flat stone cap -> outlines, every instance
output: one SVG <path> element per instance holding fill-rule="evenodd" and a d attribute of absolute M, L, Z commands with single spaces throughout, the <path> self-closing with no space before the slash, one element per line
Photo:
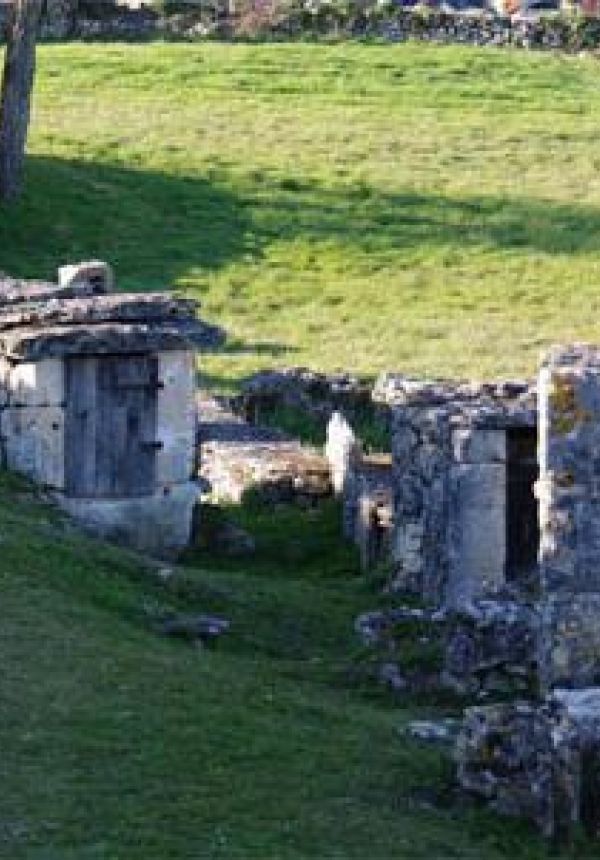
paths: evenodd
<path fill-rule="evenodd" d="M 30 302 L 41 302 L 51 299 L 67 299 L 98 294 L 97 288 L 82 283 L 62 286 L 49 282 L 33 280 L 23 280 L 12 278 L 0 273 L 0 307 L 12 305 L 18 305 Z"/>
<path fill-rule="evenodd" d="M 511 427 L 535 427 L 537 419 L 537 392 L 535 383 L 519 380 L 510 380 L 494 382 L 473 382 L 432 379 L 417 379 L 399 374 L 389 373 L 382 375 L 376 383 L 373 398 L 376 402 L 387 404 L 394 414 L 404 420 L 413 415 L 426 415 L 432 418 L 445 418 L 455 424 L 466 424 L 501 429 Z"/>
<path fill-rule="evenodd" d="M 579 343 L 565 345 L 558 345 L 551 347 L 545 355 L 542 362 L 542 367 L 560 367 L 578 369 L 592 368 L 596 369 L 600 369 L 600 348 L 597 344 Z"/>
<path fill-rule="evenodd" d="M 198 304 L 195 300 L 174 296 L 168 293 L 102 293 L 97 290 L 93 283 L 76 281 L 66 286 L 37 282 L 26 282 L 4 277 L 0 281 L 0 354 L 14 361 L 37 361 L 42 359 L 78 355 L 216 349 L 225 341 L 224 332 L 218 327 L 199 320 L 196 315 Z"/>
<path fill-rule="evenodd" d="M 379 402 L 387 403 L 393 406 L 436 406 L 445 404 L 460 403 L 467 404 L 479 401 L 502 404 L 513 402 L 530 395 L 534 389 L 533 383 L 522 380 L 508 380 L 493 382 L 476 382 L 439 379 L 420 379 L 395 373 L 385 373 L 380 376 L 374 388 L 374 399 Z"/>

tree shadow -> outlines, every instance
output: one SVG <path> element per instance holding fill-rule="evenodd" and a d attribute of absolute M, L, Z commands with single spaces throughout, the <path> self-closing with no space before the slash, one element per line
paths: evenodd
<path fill-rule="evenodd" d="M 153 289 L 166 287 L 176 278 L 190 272 L 209 273 L 241 257 L 248 249 L 249 218 L 238 198 L 226 189 L 200 176 L 190 177 L 83 161 L 29 157 L 25 194 L 14 206 L 0 208 L 0 270 L 24 277 L 54 277 L 58 264 L 74 260 L 99 257 L 111 262 L 116 268 L 119 282 L 129 289 Z"/>
<path fill-rule="evenodd" d="M 227 341 L 224 345 L 221 351 L 226 354 L 233 355 L 245 355 L 264 356 L 274 358 L 294 353 L 298 351 L 297 347 L 274 341 L 263 341 L 247 342 L 239 338 L 235 338 Z"/>
<path fill-rule="evenodd" d="M 394 255 L 443 247 L 463 252 L 473 248 L 538 251 L 549 254 L 594 254 L 600 251 L 600 210 L 592 206 L 564 205 L 549 201 L 489 195 L 465 197 L 425 193 L 387 193 L 363 183 L 326 186 L 317 181 L 265 170 L 234 177 L 223 171 L 210 181 L 202 175 L 181 175 L 80 160 L 30 157 L 27 164 L 27 184 L 24 196 L 14 207 L 0 207 L 0 269 L 23 277 L 52 277 L 59 263 L 98 256 L 115 264 L 120 284 L 127 289 L 154 289 L 188 281 L 199 295 L 211 274 L 234 263 L 259 260 L 272 243 L 305 241 L 316 246 L 325 242 L 394 266 Z M 286 351 L 286 345 L 265 343 L 245 347 L 271 356 Z M 252 291 L 251 274 L 241 289 Z"/>
<path fill-rule="evenodd" d="M 593 253 L 600 251 L 600 209 L 587 205 L 560 204 L 550 201 L 527 198 L 487 195 L 464 197 L 425 193 L 386 193 L 361 183 L 354 187 L 328 188 L 305 182 L 291 183 L 285 180 L 279 182 L 267 212 L 261 215 L 263 243 L 273 239 L 294 239 L 300 235 L 313 240 L 338 241 L 367 254 L 377 255 L 409 248 L 454 247 L 461 249 L 477 247 L 505 250 L 522 249 L 552 254 Z"/>

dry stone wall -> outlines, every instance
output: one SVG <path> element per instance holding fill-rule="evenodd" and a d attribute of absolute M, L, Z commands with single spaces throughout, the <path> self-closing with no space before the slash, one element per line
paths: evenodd
<path fill-rule="evenodd" d="M 548 14 L 506 17 L 497 14 L 484 3 L 474 0 L 473 7 L 465 11 L 427 7 L 414 9 L 397 4 L 365 3 L 349 3 L 343 7 L 324 2 L 298 0 L 273 11 L 270 7 L 256 8 L 249 14 L 229 14 L 215 6 L 191 6 L 184 12 L 162 14 L 149 4 L 141 4 L 138 9 L 112 3 L 77 3 L 71 0 L 49 0 L 41 29 L 41 37 L 48 40 L 77 39 L 123 39 L 134 41 L 155 39 L 196 40 L 211 39 L 232 40 L 237 38 L 290 39 L 352 39 L 368 37 L 393 42 L 420 40 L 431 42 L 502 46 L 526 49 L 577 52 L 596 49 L 600 44 L 600 28 L 596 17 Z M 0 3 L 0 31 L 7 15 L 8 5 Z"/>
<path fill-rule="evenodd" d="M 458 776 L 464 788 L 487 799 L 499 811 L 531 817 L 548 836 L 562 837 L 582 823 L 592 835 L 600 835 L 600 651 L 599 617 L 600 609 L 598 524 L 600 480 L 600 349 L 579 345 L 552 350 L 541 367 L 539 382 L 539 443 L 540 475 L 537 488 L 541 528 L 539 593 L 535 611 L 535 655 L 539 700 L 523 704 L 494 705 L 468 710 L 457 747 Z"/>
<path fill-rule="evenodd" d="M 476 597 L 493 593 L 504 586 L 506 561 L 506 433 L 512 428 L 536 428 L 535 388 L 524 382 L 476 385 L 423 381 L 388 375 L 379 381 L 374 395 L 389 405 L 392 413 L 392 449 L 394 480 L 394 533 L 392 554 L 393 574 L 390 586 L 394 590 L 414 592 L 430 603 L 461 606 Z"/>
<path fill-rule="evenodd" d="M 541 426 L 540 439 L 541 477 L 539 483 L 540 520 L 542 533 L 540 550 L 541 582 L 544 601 L 542 649 L 540 655 L 540 665 L 544 686 L 548 689 L 561 684 L 578 687 L 600 683 L 600 495 L 600 349 L 579 346 L 554 350 L 545 361 L 540 374 Z"/>

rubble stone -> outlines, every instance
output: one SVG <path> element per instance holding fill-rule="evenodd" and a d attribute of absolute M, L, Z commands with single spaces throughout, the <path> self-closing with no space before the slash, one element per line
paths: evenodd
<path fill-rule="evenodd" d="M 527 383 L 512 381 L 492 384 L 452 383 L 435 380 L 420 380 L 388 374 L 378 379 L 373 398 L 386 403 L 392 411 L 393 508 L 392 572 L 389 586 L 392 590 L 412 592 L 435 605 L 460 606 L 498 590 L 507 579 L 507 517 L 506 492 L 507 470 L 507 434 L 515 430 L 535 431 L 537 420 L 535 387 Z"/>
<path fill-rule="evenodd" d="M 443 679 L 443 683 L 462 695 L 475 695 L 483 692 L 507 695 L 528 695 L 537 692 L 536 646 L 539 624 L 536 608 L 513 599 L 475 600 L 461 609 L 446 614 L 446 640 Z"/>
<path fill-rule="evenodd" d="M 600 688 L 589 688 L 584 690 L 556 690 L 541 705 L 526 703 L 506 703 L 468 709 L 456 746 L 459 782 L 464 789 L 488 801 L 491 807 L 503 814 L 528 818 L 538 825 L 548 837 L 564 837 L 578 824 L 583 824 L 590 834 L 599 835 L 600 809 L 598 802 L 600 787 Z"/>
<path fill-rule="evenodd" d="M 247 423 L 213 398 L 203 397 L 199 403 L 201 460 L 199 476 L 209 484 L 211 499 L 239 504 L 250 489 L 268 502 L 314 503 L 333 494 L 328 462 L 318 451 L 288 438 L 277 431 Z"/>

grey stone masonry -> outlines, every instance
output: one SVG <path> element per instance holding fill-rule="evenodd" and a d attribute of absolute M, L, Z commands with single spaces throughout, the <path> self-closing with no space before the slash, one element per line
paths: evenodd
<path fill-rule="evenodd" d="M 556 690 L 542 703 L 504 703 L 468 709 L 457 741 L 456 754 L 459 781 L 464 789 L 487 800 L 491 807 L 502 814 L 528 818 L 538 825 L 546 836 L 564 840 L 575 826 L 581 824 L 590 836 L 600 836 L 600 688 L 588 688 L 584 690 Z"/>
<path fill-rule="evenodd" d="M 91 283 L 85 280 L 60 284 L 43 281 L 17 279 L 0 273 L 0 304 L 4 309 L 11 305 L 19 305 L 31 302 L 42 302 L 52 299 L 70 299 L 94 295 L 101 295 L 106 293 L 105 283 L 102 281 Z"/>
<path fill-rule="evenodd" d="M 95 261 L 61 268 L 59 284 L 0 279 L 0 448 L 4 464 L 50 490 L 59 504 L 92 533 L 159 555 L 171 555 L 187 543 L 199 490 L 195 482 L 197 433 L 195 349 L 201 346 L 212 347 L 222 336 L 219 330 L 196 319 L 196 302 L 166 294 L 110 294 L 114 275 L 107 265 Z"/>
<path fill-rule="evenodd" d="M 539 505 L 539 579 L 534 621 L 529 627 L 535 634 L 535 661 L 538 701 L 522 704 L 509 703 L 468 710 L 457 747 L 458 777 L 464 789 L 487 799 L 498 811 L 531 817 L 548 836 L 559 837 L 569 833 L 575 824 L 583 824 L 591 836 L 600 835 L 600 549 L 600 348 L 586 345 L 553 348 L 544 361 L 539 374 L 539 478 L 535 487 Z M 527 645 L 527 638 L 520 635 L 522 645 Z"/>
<path fill-rule="evenodd" d="M 555 349 L 549 354 L 540 371 L 540 479 L 538 483 L 541 535 L 540 549 L 542 630 L 539 659 L 543 687 L 548 690 L 557 685 L 580 687 L 600 684 L 600 502 L 600 348 L 580 345 Z"/>
<path fill-rule="evenodd" d="M 325 453 L 329 464 L 334 492 L 343 499 L 343 535 L 357 545 L 362 569 L 366 572 L 390 558 L 393 511 L 391 455 L 387 453 L 366 454 L 345 416 L 336 410 L 332 416 L 327 427 L 327 438 Z"/>
<path fill-rule="evenodd" d="M 304 504 L 314 504 L 333 493 L 327 460 L 316 449 L 306 446 L 276 430 L 247 422 L 232 412 L 227 404 L 219 401 L 204 392 L 198 394 L 198 411 L 200 416 L 199 437 L 201 454 L 200 473 L 212 501 L 241 504 L 248 492 L 253 492 L 264 501 L 275 504 L 282 502 Z"/>
<path fill-rule="evenodd" d="M 186 321 L 194 317 L 198 305 L 195 301 L 162 293 L 136 294 L 114 294 L 82 296 L 68 296 L 68 301 L 63 297 L 48 297 L 42 303 L 38 300 L 23 302 L 3 309 L 0 318 L 0 330 L 6 331 L 25 326 L 40 328 L 50 326 L 99 324 L 104 323 L 146 323 L 152 321 Z"/>
<path fill-rule="evenodd" d="M 379 380 L 374 393 L 375 398 L 391 407 L 394 498 L 393 576 L 390 586 L 393 590 L 414 592 L 431 603 L 461 606 L 471 599 L 492 593 L 505 584 L 508 564 L 507 528 L 507 441 L 509 433 L 524 431 L 534 434 L 537 420 L 535 387 L 522 381 L 480 385 L 437 381 L 420 381 L 401 376 L 387 375 Z"/>

